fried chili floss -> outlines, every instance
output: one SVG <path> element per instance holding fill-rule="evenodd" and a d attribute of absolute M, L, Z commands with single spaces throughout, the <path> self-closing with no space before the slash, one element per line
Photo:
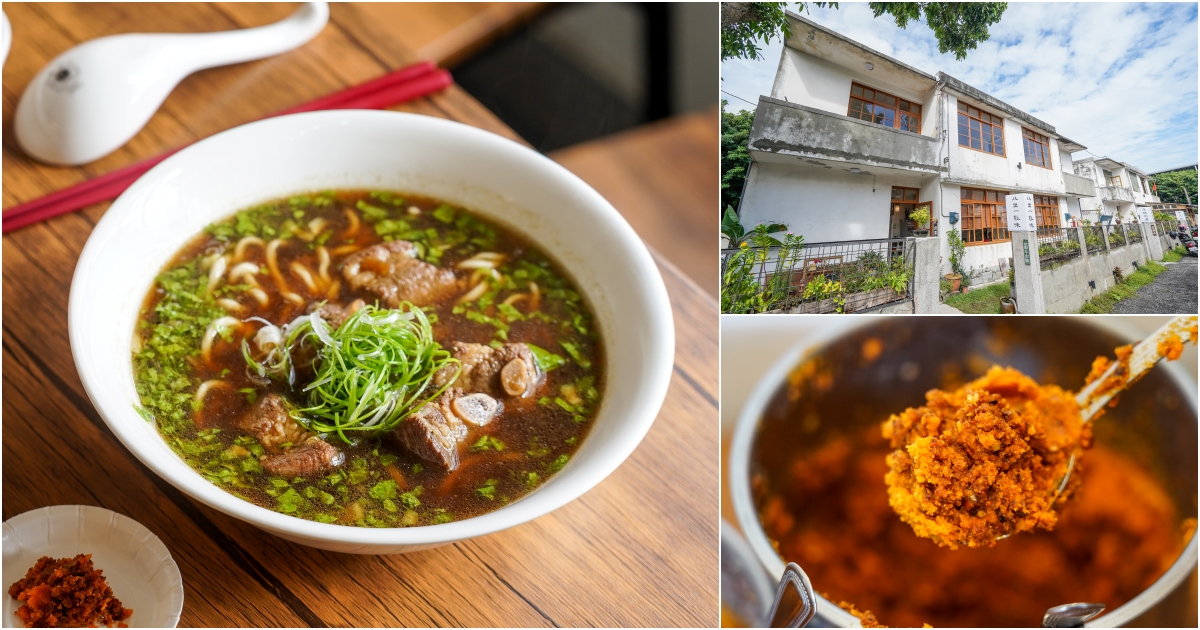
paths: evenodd
<path fill-rule="evenodd" d="M 993 367 L 982 377 L 954 391 L 931 390 L 926 393 L 926 405 L 890 417 L 882 426 L 883 435 L 895 450 L 887 457 L 889 470 L 885 477 L 890 505 L 917 534 L 949 548 L 993 546 L 998 537 L 1041 528 L 1051 530 L 1057 521 L 1056 501 L 1069 495 L 1080 479 L 1074 474 L 1060 496 L 1056 490 L 1068 471 L 1072 453 L 1078 460 L 1092 439 L 1090 425 L 1083 425 L 1074 395 L 1054 385 L 1042 386 L 1014 369 Z"/>
<path fill-rule="evenodd" d="M 124 608 L 119 600 L 115 598 L 101 571 L 94 568 L 90 554 L 80 554 L 72 558 L 53 559 L 47 556 L 40 558 L 24 577 L 9 587 L 9 595 L 24 604 L 15 611 L 26 627 L 94 627 L 98 625 L 127 627 L 124 621 L 132 615 L 133 609 Z"/>

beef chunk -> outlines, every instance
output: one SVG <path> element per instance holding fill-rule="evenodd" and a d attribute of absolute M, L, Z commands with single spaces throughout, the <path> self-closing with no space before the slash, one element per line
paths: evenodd
<path fill-rule="evenodd" d="M 263 468 L 267 473 L 287 477 L 308 477 L 324 474 L 342 463 L 345 455 L 323 440 L 313 437 L 302 445 L 289 449 L 285 452 L 265 457 L 261 462 Z"/>
<path fill-rule="evenodd" d="M 411 242 L 398 240 L 379 244 L 355 253 L 347 258 L 343 267 L 343 275 L 354 290 L 365 289 L 375 294 L 390 308 L 396 308 L 404 300 L 419 306 L 428 306 L 449 298 L 462 289 L 452 270 L 443 269 L 415 259 L 416 249 Z"/>
<path fill-rule="evenodd" d="M 446 395 L 435 401 L 428 402 L 421 410 L 402 421 L 395 431 L 396 438 L 410 451 L 423 459 L 439 465 L 448 470 L 457 469 L 459 462 L 459 445 L 467 436 L 467 427 L 442 403 Z"/>
<path fill-rule="evenodd" d="M 526 397 L 533 395 L 544 379 L 537 367 L 529 347 L 523 343 L 509 343 L 497 349 L 481 344 L 455 342 L 451 348 L 452 355 L 461 362 L 462 371 L 454 385 L 468 392 L 478 392 L 496 396 L 503 394 Z M 455 366 L 451 365 L 443 368 L 435 376 L 435 382 L 439 387 L 445 384 L 454 376 Z"/>
<path fill-rule="evenodd" d="M 436 400 L 428 402 L 421 410 L 402 421 L 395 432 L 395 437 L 409 450 L 421 458 L 453 471 L 459 465 L 459 450 L 462 443 L 467 440 L 469 426 L 485 426 L 498 416 L 502 410 L 502 403 L 486 394 L 478 393 L 467 394 L 457 388 L 450 388 Z"/>
<path fill-rule="evenodd" d="M 347 306 L 344 307 L 338 304 L 326 303 L 318 307 L 314 304 L 309 307 L 309 312 L 315 312 L 335 330 L 339 328 L 349 317 L 365 305 L 362 299 L 357 299 Z"/>
<path fill-rule="evenodd" d="M 300 445 L 308 439 L 309 433 L 303 426 L 289 415 L 287 405 L 281 397 L 275 394 L 268 394 L 260 399 L 238 422 L 237 426 L 259 441 L 268 452 L 277 453 L 284 449 L 284 445 Z"/>
<path fill-rule="evenodd" d="M 267 473 L 290 477 L 305 477 L 322 474 L 341 464 L 345 456 L 333 446 L 311 434 L 302 425 L 289 415 L 287 405 L 283 398 L 275 394 L 268 394 L 260 399 L 251 410 L 238 421 L 237 426 L 259 441 L 267 452 L 259 461 Z"/>

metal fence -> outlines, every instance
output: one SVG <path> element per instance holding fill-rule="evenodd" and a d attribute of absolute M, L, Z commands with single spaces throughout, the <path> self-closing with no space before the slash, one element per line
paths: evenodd
<path fill-rule="evenodd" d="M 1105 242 L 1105 235 L 1102 226 L 1086 226 L 1082 228 L 1087 251 L 1089 255 L 1100 253 L 1106 251 Z"/>
<path fill-rule="evenodd" d="M 1074 228 L 1058 228 L 1037 228 L 1038 255 L 1042 267 L 1052 266 L 1081 256 L 1081 249 Z"/>
<path fill-rule="evenodd" d="M 722 313 L 745 313 L 794 310 L 805 313 L 853 313 L 904 301 L 911 293 L 914 239 L 899 238 L 804 244 L 799 250 L 784 247 L 727 249 L 721 251 L 722 289 Z"/>
<path fill-rule="evenodd" d="M 1105 230 L 1107 234 L 1107 239 L 1109 246 L 1113 248 L 1123 246 L 1127 244 L 1127 241 L 1124 230 L 1125 225 L 1110 225 L 1105 227 Z"/>
<path fill-rule="evenodd" d="M 1141 243 L 1143 239 L 1141 225 L 1136 224 L 1126 226 L 1127 241 L 1132 244 L 1135 243 Z"/>

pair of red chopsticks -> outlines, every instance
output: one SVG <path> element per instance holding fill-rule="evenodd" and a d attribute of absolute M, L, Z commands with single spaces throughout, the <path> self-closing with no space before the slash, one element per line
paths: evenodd
<path fill-rule="evenodd" d="M 289 114 L 322 110 L 343 109 L 379 109 L 424 96 L 453 84 L 451 75 L 431 62 L 425 61 L 409 66 L 351 88 L 275 113 L 265 118 Z M 179 147 L 156 156 L 12 208 L 2 214 L 2 232 L 7 232 L 100 202 L 115 199 L 138 178 L 157 164 L 184 147 Z"/>

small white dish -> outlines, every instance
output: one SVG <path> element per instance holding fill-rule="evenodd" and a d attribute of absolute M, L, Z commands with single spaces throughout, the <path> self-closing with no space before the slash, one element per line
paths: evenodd
<path fill-rule="evenodd" d="M 15 613 L 22 603 L 7 595 L 7 588 L 24 576 L 43 555 L 55 558 L 73 557 L 78 554 L 91 554 L 95 568 L 101 570 L 115 597 L 134 612 L 125 622 L 131 627 L 175 627 L 179 622 L 184 596 L 181 574 L 168 549 L 156 535 L 136 521 L 110 510 L 92 506 L 64 505 L 35 509 L 16 516 L 3 523 L 3 543 L 4 627 L 24 627 Z"/>

